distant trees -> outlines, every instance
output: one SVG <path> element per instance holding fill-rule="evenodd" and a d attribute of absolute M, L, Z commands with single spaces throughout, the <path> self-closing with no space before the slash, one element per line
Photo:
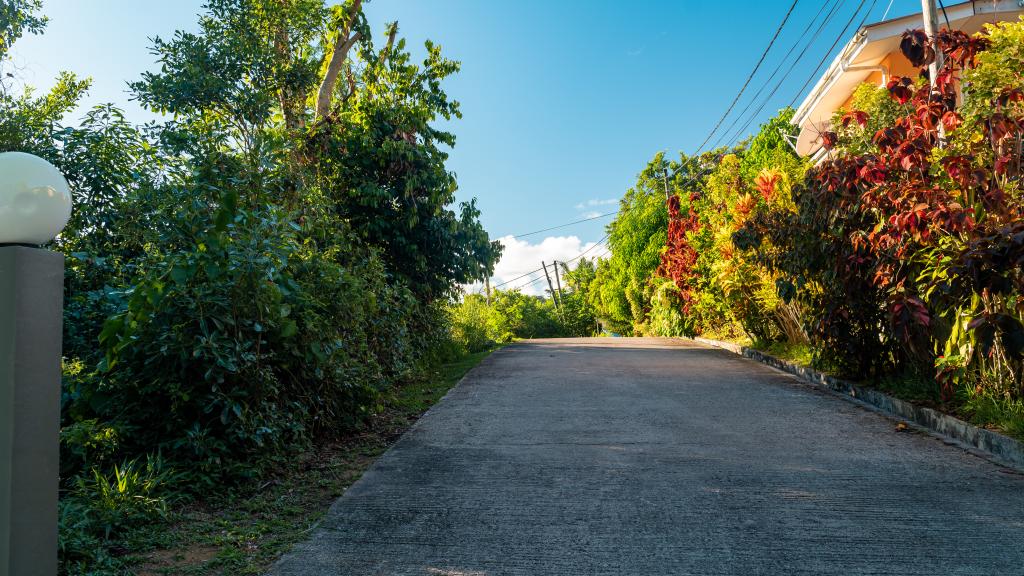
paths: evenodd
<path fill-rule="evenodd" d="M 554 298 L 527 295 L 518 290 L 492 290 L 490 306 L 483 294 L 469 294 L 450 308 L 455 340 L 470 351 L 482 350 L 497 343 L 507 343 L 518 339 L 592 336 L 597 333 L 598 327 L 593 308 L 588 301 L 588 291 L 595 274 L 594 260 L 580 258 L 573 269 L 565 263 L 560 263 L 564 288 L 559 298 L 560 306 L 556 306 Z"/>

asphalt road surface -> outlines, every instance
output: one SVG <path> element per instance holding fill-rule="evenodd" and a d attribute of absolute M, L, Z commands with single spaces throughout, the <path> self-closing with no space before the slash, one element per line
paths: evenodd
<path fill-rule="evenodd" d="M 318 529 L 272 569 L 275 576 L 372 575 L 447 575 L 451 576 L 544 575 L 1024 575 L 1024 475 L 1004 469 L 922 433 L 897 431 L 894 420 L 803 384 L 792 377 L 730 353 L 680 341 L 651 339 L 534 340 L 498 350 L 477 367 L 338 500 Z"/>

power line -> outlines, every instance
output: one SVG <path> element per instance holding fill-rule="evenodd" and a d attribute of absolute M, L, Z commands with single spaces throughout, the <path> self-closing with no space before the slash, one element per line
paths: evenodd
<path fill-rule="evenodd" d="M 516 281 L 520 279 L 524 278 L 534 273 L 538 272 L 542 270 L 542 268 L 538 268 L 522 275 L 507 281 L 497 284 L 493 285 L 492 288 L 496 288 Z"/>
<path fill-rule="evenodd" d="M 695 157 L 712 137 L 733 109 L 757 72 L 789 19 L 799 0 L 794 0 L 782 21 L 775 32 L 771 40 L 751 73 L 729 107 L 701 145 L 694 154 Z M 618 210 L 558 225 L 512 236 L 514 238 L 520 238 L 537 234 L 617 214 Z M 539 268 L 519 277 L 494 286 L 496 287 L 510 283 L 543 269 Z M 697 178 L 691 178 L 689 184 Z"/>
<path fill-rule="evenodd" d="M 739 92 L 723 115 L 718 121 L 703 143 L 698 148 L 696 154 L 700 152 L 716 132 L 731 112 L 753 78 L 768 54 L 796 6 L 799 0 L 794 0 L 784 18 L 778 27 L 767 47 L 766 47 L 759 60 L 741 88 Z"/>
<path fill-rule="evenodd" d="M 565 265 L 582 257 L 597 247 L 602 245 L 603 242 L 608 239 L 609 235 L 606 234 L 603 238 L 583 251 L 581 253 L 569 260 L 564 261 Z M 520 285 L 510 289 L 511 290 L 518 290 L 539 282 L 545 279 L 544 275 Z M 543 268 L 539 268 L 518 278 L 521 278 L 542 270 Z"/>
<path fill-rule="evenodd" d="M 754 69 L 749 76 L 741 89 L 725 113 L 695 152 L 690 155 L 690 159 L 697 159 L 698 163 L 698 168 L 702 166 L 699 161 L 699 156 L 703 147 L 707 144 L 735 106 L 738 101 L 754 76 L 788 20 L 798 0 L 794 0 L 782 22 L 779 26 Z M 684 188 L 693 184 L 706 174 L 698 170 L 689 177 L 679 188 Z"/>
<path fill-rule="evenodd" d="M 545 280 L 545 277 L 542 275 L 537 278 L 533 280 L 515 287 L 509 289 L 509 291 L 516 291 L 521 290 L 526 287 L 533 285 Z"/>
<path fill-rule="evenodd" d="M 605 213 L 590 217 L 543 229 L 521 234 L 511 235 L 515 238 L 520 238 L 537 234 L 552 230 L 561 228 L 584 222 L 585 222 L 613 215 L 618 213 L 618 211 L 612 211 L 614 212 Z"/>
<path fill-rule="evenodd" d="M 714 135 L 731 112 L 754 77 L 777 39 L 783 28 L 788 21 L 799 0 L 794 0 L 768 45 L 737 95 L 721 118 L 692 156 L 697 156 L 707 143 Z M 615 211 L 563 224 L 512 236 L 518 238 L 533 235 L 616 214 L 619 212 Z M 513 279 L 493 286 L 495 288 L 511 283 L 543 270 L 543 268 L 538 268 Z M 567 263 L 577 260 L 609 238 L 607 234 L 602 239 L 580 254 L 564 263 Z M 540 276 L 532 280 L 509 290 L 518 290 L 541 281 L 544 277 Z M 684 185 L 689 185 L 696 181 L 700 175 L 695 173 Z"/>
<path fill-rule="evenodd" d="M 771 91 L 758 107 L 746 120 L 742 126 L 731 135 L 729 141 L 734 142 L 739 139 L 752 123 L 757 118 L 790 76 L 810 48 L 814 45 L 824 28 L 831 22 L 833 17 L 838 14 L 837 10 L 842 3 L 842 0 L 838 0 L 833 5 L 829 13 L 826 17 L 819 25 L 814 34 L 795 59 L 790 65 L 786 72 L 775 85 Z"/>
<path fill-rule="evenodd" d="M 592 250 L 596 247 L 601 245 L 605 241 L 609 238 L 609 234 L 606 234 L 603 238 L 581 253 L 575 257 L 565 262 L 567 264 L 576 260 L 580 258 Z"/>
<path fill-rule="evenodd" d="M 529 276 L 534 273 L 542 271 L 544 268 L 537 268 L 521 275 L 517 277 L 492 286 L 492 288 L 497 288 Z M 605 235 L 603 238 L 589 248 L 570 260 L 566 261 L 566 263 L 571 262 L 583 256 L 595 247 L 599 245 L 607 239 L 609 235 Z"/>
<path fill-rule="evenodd" d="M 791 64 L 787 71 L 754 113 L 748 118 L 741 128 L 732 134 L 729 141 L 737 141 L 763 110 L 795 68 L 809 47 L 813 45 L 825 25 L 830 21 L 836 6 L 834 6 L 833 11 L 822 23 L 811 39 L 798 56 Z M 829 57 L 840 39 L 844 38 L 850 26 L 862 9 L 867 0 L 862 0 L 850 17 L 843 29 L 821 60 L 808 80 L 803 86 L 789 105 L 791 108 L 810 81 L 817 77 L 817 73 L 821 66 Z M 863 26 L 878 0 L 873 0 L 858 25 L 858 29 Z"/>
<path fill-rule="evenodd" d="M 824 11 L 828 3 L 823 1 L 820 9 L 808 24 L 800 36 L 792 45 L 771 74 L 765 81 L 757 92 L 744 108 L 713 144 L 712 148 L 717 148 L 723 141 L 730 142 L 737 140 L 735 135 L 727 139 L 726 137 L 746 114 L 764 92 L 778 73 L 782 70 L 783 65 L 802 42 Z M 825 26 L 831 21 L 842 0 L 834 0 L 829 11 L 818 26 L 811 39 L 791 64 L 787 72 L 772 91 L 758 110 L 747 120 L 748 124 L 751 118 L 756 117 L 775 93 L 820 34 Z M 745 124 L 737 133 L 742 133 L 745 129 Z"/>
<path fill-rule="evenodd" d="M 847 31 L 866 1 L 862 0 L 857 8 L 851 16 L 846 25 L 833 43 L 823 56 L 820 62 L 794 97 L 789 106 L 792 107 L 809 84 L 816 78 L 821 66 L 823 66 L 840 40 L 846 36 Z M 862 27 L 876 4 L 878 0 L 873 0 L 861 21 L 858 28 Z"/>

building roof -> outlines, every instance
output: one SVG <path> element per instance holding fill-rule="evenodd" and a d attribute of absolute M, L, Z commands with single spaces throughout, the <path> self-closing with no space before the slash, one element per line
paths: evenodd
<path fill-rule="evenodd" d="M 923 27 L 921 12 L 864 26 L 860 29 L 839 53 L 796 111 L 792 121 L 800 130 L 795 147 L 800 155 L 812 155 L 821 148 L 820 133 L 828 129 L 832 114 L 847 101 L 857 87 L 875 73 L 881 72 L 884 82 L 890 71 L 882 64 L 892 53 L 899 53 L 899 45 L 905 30 Z M 949 27 L 971 33 L 981 31 L 983 24 L 1015 19 L 1024 12 L 1023 0 L 974 0 L 945 7 L 945 15 L 939 14 L 940 27 L 945 27 L 948 17 Z M 900 53 L 897 57 L 906 62 Z"/>

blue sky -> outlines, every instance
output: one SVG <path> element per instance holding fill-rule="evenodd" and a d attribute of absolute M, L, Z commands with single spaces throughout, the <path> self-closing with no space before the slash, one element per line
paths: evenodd
<path fill-rule="evenodd" d="M 419 55 L 425 38 L 440 44 L 447 56 L 462 61 L 463 71 L 444 87 L 460 103 L 465 117 L 449 126 L 458 136 L 449 166 L 458 176 L 461 199 L 477 197 L 485 225 L 493 238 L 532 231 L 615 209 L 615 203 L 656 151 L 691 151 L 700 145 L 746 79 L 786 13 L 791 0 L 678 1 L 532 0 L 371 0 L 364 7 L 376 30 L 397 19 L 403 35 Z M 15 61 L 25 82 L 46 89 L 60 69 L 95 79 L 87 104 L 114 101 L 140 122 L 154 117 L 131 103 L 124 84 L 153 66 L 149 37 L 171 35 L 175 29 L 194 29 L 201 0 L 150 1 L 134 0 L 44 0 L 44 12 L 52 19 L 45 36 L 24 38 L 16 47 Z M 537 259 L 568 259 L 602 237 L 607 218 L 513 241 L 496 275 L 498 282 L 538 266 Z M 746 132 L 801 95 L 797 93 L 860 4 L 860 0 L 840 0 L 836 14 Z M 737 110 L 742 109 L 817 14 L 822 0 L 800 0 Z M 919 11 L 919 0 L 877 0 L 867 22 Z M 851 36 L 859 15 L 836 49 Z"/>

